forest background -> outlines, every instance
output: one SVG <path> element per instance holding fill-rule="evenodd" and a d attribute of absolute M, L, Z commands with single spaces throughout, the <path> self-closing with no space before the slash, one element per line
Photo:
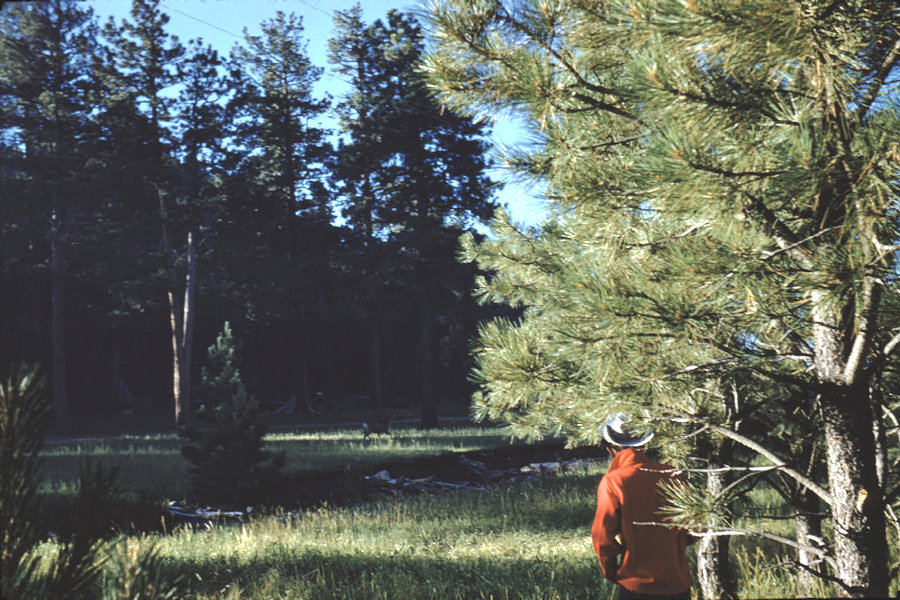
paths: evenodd
<path fill-rule="evenodd" d="M 464 231 L 481 232 L 497 204 L 527 193 L 501 194 L 488 149 L 489 126 L 443 113 L 416 80 L 415 66 L 424 43 L 414 16 L 389 13 L 391 3 L 311 2 L 112 2 L 50 2 L 27 18 L 16 16 L 30 3 L 7 3 L 2 12 L 3 234 L 2 357 L 44 363 L 53 374 L 54 412 L 62 424 L 67 416 L 128 413 L 175 415 L 172 423 L 185 421 L 201 367 L 192 348 L 205 349 L 229 320 L 242 347 L 242 377 L 265 408 L 275 408 L 293 397 L 299 407 L 409 408 L 434 424 L 438 403 L 450 402 L 463 412 L 471 392 L 469 346 L 478 320 L 490 315 L 470 298 L 474 267 L 457 263 L 457 240 Z M 534 223 L 541 207 L 513 202 L 521 219 Z"/>

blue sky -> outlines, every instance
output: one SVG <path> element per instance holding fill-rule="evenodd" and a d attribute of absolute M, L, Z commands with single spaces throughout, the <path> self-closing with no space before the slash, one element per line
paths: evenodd
<path fill-rule="evenodd" d="M 356 4 L 356 0 L 164 0 L 159 5 L 170 18 L 167 31 L 177 36 L 182 42 L 199 37 L 226 56 L 234 44 L 241 41 L 244 27 L 251 34 L 258 34 L 260 23 L 272 17 L 278 10 L 302 16 L 308 44 L 308 53 L 312 63 L 326 69 L 318 88 L 319 94 L 329 93 L 334 97 L 341 95 L 348 85 L 331 72 L 327 60 L 327 41 L 333 31 L 332 17 L 335 10 L 345 10 Z M 521 186 L 509 182 L 498 196 L 500 202 L 507 205 L 514 220 L 530 225 L 539 224 L 545 211 L 543 201 Z M 359 0 L 367 23 L 384 17 L 391 8 L 407 11 L 417 9 L 418 2 L 406 0 Z M 91 0 L 85 3 L 92 7 L 102 24 L 111 15 L 118 21 L 129 16 L 131 0 Z M 522 138 L 521 134 L 509 121 L 501 120 L 494 127 L 493 141 L 497 144 L 514 144 Z M 500 171 L 491 174 L 496 180 L 505 180 Z"/>

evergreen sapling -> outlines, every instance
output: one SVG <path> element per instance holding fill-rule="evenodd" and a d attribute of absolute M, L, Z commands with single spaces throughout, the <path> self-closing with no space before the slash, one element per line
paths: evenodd
<path fill-rule="evenodd" d="M 190 425 L 182 430 L 187 442 L 182 448 L 182 455 L 193 464 L 190 470 L 192 491 L 198 500 L 205 502 L 244 504 L 257 502 L 266 498 L 281 481 L 280 469 L 285 461 L 284 453 L 274 453 L 263 448 L 265 425 L 261 422 L 257 402 L 246 390 L 237 367 L 238 346 L 233 337 L 230 325 L 227 321 L 216 341 L 208 350 L 208 366 L 202 369 L 201 405 Z"/>

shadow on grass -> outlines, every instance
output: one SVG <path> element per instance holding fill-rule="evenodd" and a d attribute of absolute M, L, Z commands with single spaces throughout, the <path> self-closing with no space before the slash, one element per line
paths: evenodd
<path fill-rule="evenodd" d="M 498 557 L 457 557 L 452 548 L 445 548 L 446 556 L 413 556 L 402 554 L 365 555 L 352 551 L 327 553 L 314 551 L 273 553 L 269 556 L 243 561 L 227 560 L 215 563 L 195 559 L 166 562 L 169 577 L 182 576 L 181 592 L 185 597 L 208 598 L 222 597 L 226 589 L 241 588 L 240 598 L 314 598 L 318 599 L 417 598 L 505 598 L 526 599 L 549 598 L 609 598 L 612 592 L 611 585 L 603 579 L 592 556 L 571 560 L 565 558 L 546 560 L 534 558 L 521 559 Z"/>

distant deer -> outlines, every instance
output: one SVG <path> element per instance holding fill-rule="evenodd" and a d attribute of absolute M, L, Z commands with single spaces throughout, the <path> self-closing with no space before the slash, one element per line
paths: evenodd
<path fill-rule="evenodd" d="M 394 436 L 389 429 L 391 419 L 391 415 L 389 414 L 385 416 L 375 417 L 366 422 L 361 423 L 365 442 L 369 440 L 370 435 L 375 434 L 388 434 L 393 440 Z"/>

